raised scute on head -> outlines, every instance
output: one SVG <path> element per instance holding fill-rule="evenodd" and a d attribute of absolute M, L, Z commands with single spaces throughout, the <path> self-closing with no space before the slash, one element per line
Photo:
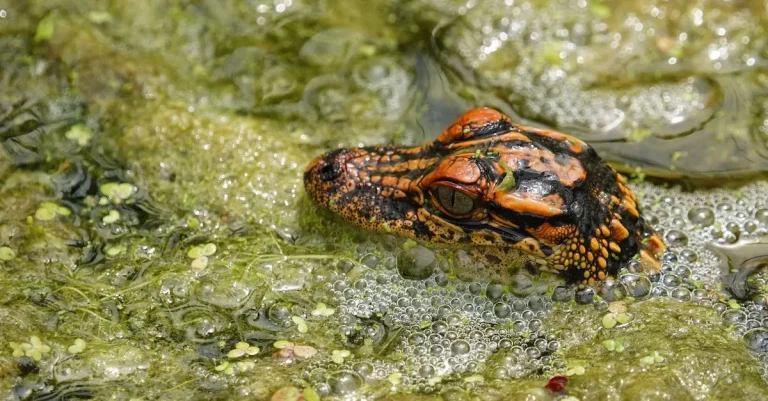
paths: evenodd
<path fill-rule="evenodd" d="M 464 155 L 451 156 L 440 162 L 436 168 L 432 172 L 425 176 L 421 182 L 421 187 L 425 189 L 429 187 L 436 182 L 441 181 L 449 181 L 464 184 L 475 184 L 481 177 L 480 170 L 475 162 L 470 159 L 470 156 Z"/>
<path fill-rule="evenodd" d="M 563 198 L 556 194 L 550 194 L 542 197 L 541 195 L 515 191 L 516 192 L 504 192 L 498 191 L 494 193 L 494 201 L 507 210 L 513 210 L 519 213 L 525 213 L 538 216 L 551 217 L 562 215 L 564 212 Z"/>
<path fill-rule="evenodd" d="M 475 108 L 463 114 L 459 117 L 448 127 L 443 131 L 435 142 L 441 145 L 446 145 L 458 141 L 468 140 L 474 138 L 487 136 L 491 134 L 496 134 L 509 131 L 512 127 L 509 117 L 493 109 L 487 108 Z"/>

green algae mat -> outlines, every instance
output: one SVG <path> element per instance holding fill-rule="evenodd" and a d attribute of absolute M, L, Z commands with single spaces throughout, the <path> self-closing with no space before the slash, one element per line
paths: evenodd
<path fill-rule="evenodd" d="M 768 400 L 768 235 L 768 10 L 765 1 L 483 1 L 426 0 L 318 1 L 157 0 L 153 2 L 48 0 L 0 0 L 0 393 L 3 400 L 150 399 L 347 400 Z M 321 210 L 306 197 L 302 180 L 304 167 L 319 154 L 341 147 L 430 142 L 461 113 L 474 106 L 492 106 L 522 124 L 561 130 L 585 140 L 628 177 L 647 218 L 667 242 L 660 276 L 623 272 L 598 290 L 571 287 L 548 275 L 519 275 L 510 286 L 476 279 L 463 268 L 467 253 L 364 232 Z"/>

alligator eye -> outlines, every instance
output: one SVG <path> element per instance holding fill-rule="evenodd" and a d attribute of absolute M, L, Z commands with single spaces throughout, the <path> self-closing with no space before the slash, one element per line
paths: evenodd
<path fill-rule="evenodd" d="M 474 201 L 472 197 L 462 192 L 446 186 L 439 186 L 437 190 L 437 196 L 438 200 L 444 209 L 450 213 L 456 215 L 464 215 L 470 212 L 474 207 Z"/>

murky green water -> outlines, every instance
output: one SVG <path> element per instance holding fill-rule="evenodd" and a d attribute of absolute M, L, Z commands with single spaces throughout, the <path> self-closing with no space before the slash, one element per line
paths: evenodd
<path fill-rule="evenodd" d="M 0 0 L 0 391 L 5 399 L 214 399 L 645 400 L 766 399 L 768 355 L 768 274 L 764 270 L 768 224 L 767 144 L 768 132 L 768 4 L 762 1 L 723 2 L 523 1 L 177 1 L 131 2 Z M 362 232 L 319 210 L 303 195 L 302 169 L 315 156 L 339 146 L 429 142 L 462 111 L 478 105 L 497 107 L 521 123 L 557 128 L 585 139 L 632 178 L 648 215 L 670 245 L 660 279 L 625 273 L 605 292 L 575 291 L 548 277 L 524 277 L 512 286 L 461 280 L 460 255 Z M 569 379 L 562 392 L 544 386 L 559 374 Z"/>

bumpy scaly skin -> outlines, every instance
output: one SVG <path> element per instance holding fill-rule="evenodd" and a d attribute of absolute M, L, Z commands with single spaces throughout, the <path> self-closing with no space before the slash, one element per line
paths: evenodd
<path fill-rule="evenodd" d="M 419 147 L 385 146 L 334 150 L 313 161 L 306 169 L 304 179 L 308 194 L 315 200 L 348 221 L 371 230 L 394 233 L 427 243 L 452 247 L 461 246 L 472 250 L 473 254 L 485 259 L 485 265 L 503 272 L 522 261 L 538 269 L 560 272 L 568 281 L 592 284 L 616 273 L 622 265 L 639 253 L 644 268 L 658 270 L 659 264 L 655 257 L 665 247 L 640 216 L 634 193 L 626 186 L 626 180 L 599 157 L 591 146 L 573 137 L 557 132 L 513 124 L 508 117 L 492 109 L 478 108 L 463 114 L 433 142 Z M 470 211 L 457 215 L 457 209 L 441 202 L 440 187 L 465 194 L 472 200 Z"/>

